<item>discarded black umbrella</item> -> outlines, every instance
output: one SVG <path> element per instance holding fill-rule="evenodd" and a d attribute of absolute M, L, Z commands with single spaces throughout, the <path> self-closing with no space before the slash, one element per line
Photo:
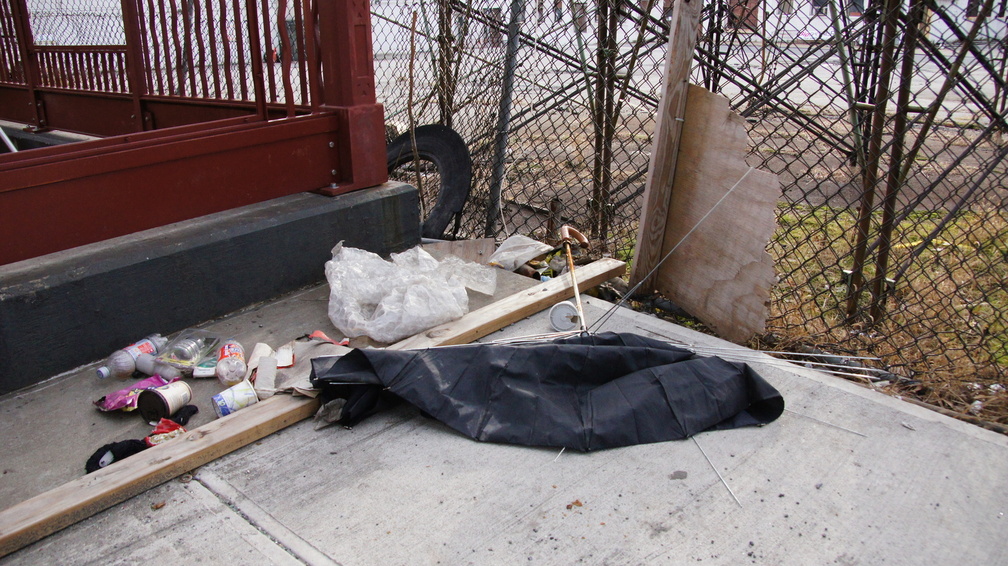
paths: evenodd
<path fill-rule="evenodd" d="M 686 438 L 701 431 L 767 424 L 783 414 L 784 401 L 779 392 L 748 366 L 714 357 L 699 357 L 687 350 L 633 334 L 604 333 L 596 335 L 585 334 L 544 343 L 504 344 L 478 344 L 415 350 L 358 349 L 340 358 L 324 357 L 313 359 L 312 383 L 322 390 L 322 400 L 353 397 L 338 422 L 351 425 L 376 410 L 378 399 L 392 393 L 456 430 L 476 440 L 536 446 L 564 447 L 584 451 Z"/>

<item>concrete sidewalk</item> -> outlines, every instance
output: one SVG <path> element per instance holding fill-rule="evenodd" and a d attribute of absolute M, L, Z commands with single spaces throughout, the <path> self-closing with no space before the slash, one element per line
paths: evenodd
<path fill-rule="evenodd" d="M 783 393 L 788 407 L 782 418 L 766 427 L 704 433 L 693 439 L 588 453 L 476 443 L 404 406 L 371 418 L 351 430 L 335 427 L 315 431 L 312 421 L 301 422 L 0 559 L 0 564 L 187 564 L 191 563 L 280 564 L 488 564 L 549 563 L 879 564 L 1008 563 L 1004 538 L 1008 528 L 1008 439 L 839 379 L 765 357 L 752 365 Z M 96 381 L 88 367 L 0 399 L 0 439 L 5 453 L 0 486 L 0 506 L 5 507 L 83 475 L 83 460 L 105 442 L 145 436 L 150 428 L 135 415 L 100 415 L 88 403 L 108 385 Z M 237 313 L 207 326 L 245 342 L 279 344 L 315 329 L 331 330 L 326 314 L 327 289 L 324 285 Z M 727 347 L 731 344 L 622 308 L 602 327 L 683 342 Z M 549 330 L 545 311 L 487 338 L 536 334 Z M 589 322 L 599 318 L 611 305 L 588 298 Z M 203 401 L 192 428 L 214 417 L 207 401 Z M 196 382 L 195 399 L 209 399 L 214 383 Z"/>

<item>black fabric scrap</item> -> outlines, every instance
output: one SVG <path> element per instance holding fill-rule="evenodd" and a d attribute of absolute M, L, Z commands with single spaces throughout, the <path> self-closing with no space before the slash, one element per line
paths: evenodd
<path fill-rule="evenodd" d="M 477 440 L 522 445 L 560 447 L 585 451 L 686 438 L 701 431 L 769 424 L 783 413 L 785 403 L 779 392 L 748 366 L 714 357 L 696 357 L 691 351 L 633 334 L 602 333 L 533 344 L 478 344 L 415 350 L 356 349 L 344 356 L 313 358 L 311 382 L 322 391 L 323 400 L 353 396 L 356 407 L 341 418 L 359 420 L 377 408 L 361 401 L 381 399 L 377 392 L 393 393 L 459 432 Z"/>
<path fill-rule="evenodd" d="M 189 420 L 199 411 L 198 407 L 194 405 L 185 405 L 168 418 L 182 426 L 187 425 Z"/>
<path fill-rule="evenodd" d="M 107 444 L 98 449 L 87 461 L 85 465 L 86 473 L 92 473 L 104 467 L 113 462 L 121 460 L 144 450 L 148 447 L 143 440 L 130 439 Z M 109 454 L 108 458 L 105 457 Z"/>

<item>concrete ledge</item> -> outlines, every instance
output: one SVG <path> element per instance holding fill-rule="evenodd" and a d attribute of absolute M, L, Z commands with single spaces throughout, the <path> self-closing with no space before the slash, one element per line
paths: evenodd
<path fill-rule="evenodd" d="M 324 264 L 336 242 L 344 240 L 347 245 L 385 254 L 409 248 L 419 242 L 418 195 L 412 186 L 389 182 L 382 186 L 335 197 L 302 193 L 100 242 L 0 267 L 0 394 L 16 390 L 77 366 L 99 360 L 116 349 L 155 331 L 165 335 L 324 279 Z"/>

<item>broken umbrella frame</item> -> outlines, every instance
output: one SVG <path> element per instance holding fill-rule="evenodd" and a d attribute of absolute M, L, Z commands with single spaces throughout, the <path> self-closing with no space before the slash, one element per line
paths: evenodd
<path fill-rule="evenodd" d="M 322 391 L 322 402 L 345 399 L 338 423 L 350 426 L 401 398 L 465 436 L 482 441 L 533 446 L 561 447 L 585 451 L 687 438 L 701 431 L 769 424 L 783 413 L 785 404 L 781 394 L 747 365 L 712 357 L 699 357 L 689 350 L 635 334 L 601 333 L 593 336 L 586 333 L 549 342 L 514 344 L 480 344 L 412 350 L 357 349 L 340 358 L 324 357 L 313 359 L 312 385 Z"/>

